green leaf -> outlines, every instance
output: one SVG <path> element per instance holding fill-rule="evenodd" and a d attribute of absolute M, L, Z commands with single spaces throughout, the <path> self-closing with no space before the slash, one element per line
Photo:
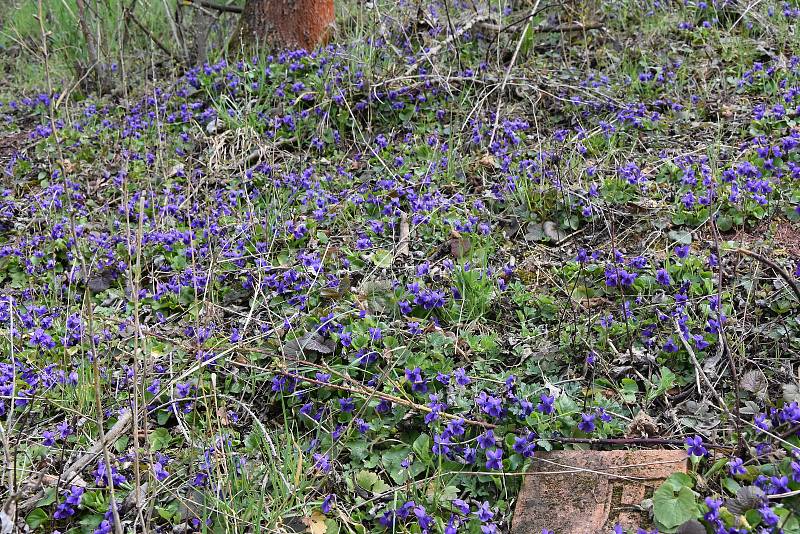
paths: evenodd
<path fill-rule="evenodd" d="M 356 483 L 363 489 L 377 494 L 382 493 L 390 489 L 390 486 L 383 481 L 376 473 L 365 470 L 361 470 L 356 475 Z"/>
<path fill-rule="evenodd" d="M 93 515 L 84 516 L 78 523 L 83 527 L 83 532 L 91 532 L 95 530 L 100 524 L 104 519 L 103 515 L 97 514 L 91 514 Z"/>
<path fill-rule="evenodd" d="M 722 486 L 728 491 L 733 494 L 735 494 L 741 489 L 741 485 L 736 481 L 731 478 L 727 477 L 722 480 Z"/>
<path fill-rule="evenodd" d="M 364 490 L 371 491 L 374 485 L 380 481 L 380 477 L 375 473 L 370 471 L 364 470 L 360 470 L 356 475 L 355 479 L 357 484 Z"/>
<path fill-rule="evenodd" d="M 52 504 L 56 501 L 56 488 L 52 487 L 45 490 L 45 496 L 40 499 L 36 504 L 36 505 L 41 507 L 48 506 Z"/>
<path fill-rule="evenodd" d="M 668 237 L 674 241 L 680 244 L 684 245 L 688 245 L 692 243 L 692 237 L 691 232 L 683 230 L 673 230 L 668 232 Z"/>
<path fill-rule="evenodd" d="M 360 464 L 366 459 L 369 453 L 367 443 L 363 441 L 355 441 L 348 445 L 349 450 L 351 459 Z"/>
<path fill-rule="evenodd" d="M 556 411 L 560 414 L 577 413 L 579 410 L 578 404 L 571 398 L 567 394 L 562 394 L 556 399 L 555 404 Z"/>
<path fill-rule="evenodd" d="M 155 507 L 156 511 L 161 518 L 166 520 L 169 521 L 172 519 L 172 511 L 168 509 L 160 507 L 156 506 L 158 507 Z"/>
<path fill-rule="evenodd" d="M 720 215 L 717 219 L 716 224 L 717 222 L 717 228 L 722 232 L 726 232 L 730 230 L 733 226 L 733 220 L 730 216 L 726 215 Z"/>
<path fill-rule="evenodd" d="M 380 249 L 373 252 L 372 256 L 372 260 L 375 265 L 380 268 L 388 268 L 392 266 L 393 256 L 390 250 Z"/>
<path fill-rule="evenodd" d="M 678 527 L 687 521 L 696 517 L 700 514 L 695 494 L 689 487 L 683 486 L 677 492 L 673 489 L 673 485 L 666 481 L 655 492 L 653 498 L 653 506 L 655 519 L 659 524 L 662 531 L 672 532 Z"/>
<path fill-rule="evenodd" d="M 165 428 L 157 428 L 150 434 L 149 439 L 150 443 L 150 447 L 152 451 L 159 451 L 164 449 L 168 446 L 171 439 L 170 431 Z"/>
<path fill-rule="evenodd" d="M 800 520 L 798 520 L 797 516 L 792 513 L 792 511 L 786 508 L 777 508 L 775 512 L 781 520 L 780 526 L 783 533 L 786 534 L 796 534 L 800 533 Z"/>
<path fill-rule="evenodd" d="M 636 401 L 636 397 L 639 391 L 639 387 L 637 383 L 633 380 L 629 378 L 623 378 L 621 382 L 622 388 L 620 393 L 624 402 L 629 403 L 633 403 Z"/>
<path fill-rule="evenodd" d="M 381 459 L 384 469 L 388 472 L 395 483 L 400 484 L 404 482 L 406 477 L 405 472 L 401 465 L 402 460 L 409 456 L 411 451 L 409 447 L 399 445 L 381 453 Z"/>
<path fill-rule="evenodd" d="M 658 397 L 673 387 L 676 382 L 676 376 L 668 367 L 662 367 L 660 371 L 660 379 L 659 377 L 657 388 L 653 389 L 649 388 L 648 395 L 648 400 L 652 400 Z"/>
<path fill-rule="evenodd" d="M 372 493 L 379 494 L 384 493 L 390 490 L 391 486 L 384 482 L 383 479 L 379 479 L 372 487 Z"/>
<path fill-rule="evenodd" d="M 325 520 L 326 529 L 325 534 L 338 534 L 340 531 L 339 523 L 335 520 L 329 518 Z"/>
<path fill-rule="evenodd" d="M 750 527 L 756 527 L 761 523 L 762 519 L 760 513 L 756 510 L 752 509 L 747 511 L 744 515 L 745 518 Z"/>
<path fill-rule="evenodd" d="M 157 421 L 159 425 L 164 425 L 169 420 L 171 413 L 166 410 L 161 410 L 160 412 L 159 410 L 157 417 Z"/>
<path fill-rule="evenodd" d="M 114 446 L 115 450 L 119 453 L 121 453 L 126 450 L 129 442 L 130 436 L 126 435 L 121 437 L 115 441 Z"/>
<path fill-rule="evenodd" d="M 459 492 L 459 488 L 455 486 L 446 486 L 437 496 L 443 500 L 452 501 L 458 498 Z"/>
<path fill-rule="evenodd" d="M 413 449 L 416 454 L 423 462 L 428 463 L 431 457 L 431 451 L 430 436 L 425 433 L 421 433 L 418 437 L 414 442 L 412 446 Z"/>
<path fill-rule="evenodd" d="M 49 515 L 45 511 L 38 507 L 28 514 L 25 520 L 28 525 L 31 529 L 36 530 L 42 525 L 49 520 Z"/>
<path fill-rule="evenodd" d="M 693 480 L 690 476 L 685 473 L 676 472 L 671 475 L 665 480 L 665 484 L 667 484 L 676 492 L 685 487 L 692 488 L 694 484 Z"/>

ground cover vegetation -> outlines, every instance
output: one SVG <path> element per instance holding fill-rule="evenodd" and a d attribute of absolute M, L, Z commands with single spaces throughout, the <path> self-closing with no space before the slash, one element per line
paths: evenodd
<path fill-rule="evenodd" d="M 49 1 L 8 7 L 1 14 L 4 79 L 0 87 L 0 403 L 4 528 L 67 532 L 147 532 L 491 533 L 508 531 L 522 472 L 539 450 L 666 447 L 686 449 L 691 472 L 673 476 L 642 504 L 653 519 L 638 532 L 800 532 L 800 232 L 800 6 L 793 1 L 590 1 L 569 3 L 338 2 L 338 26 L 332 42 L 314 51 L 220 51 L 235 16 L 216 13 L 194 53 L 168 2 L 105 8 L 104 88 L 82 56 L 74 2 Z"/>

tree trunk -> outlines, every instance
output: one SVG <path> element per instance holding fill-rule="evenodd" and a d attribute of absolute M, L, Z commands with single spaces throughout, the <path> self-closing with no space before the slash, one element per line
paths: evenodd
<path fill-rule="evenodd" d="M 267 45 L 280 48 L 302 48 L 310 50 L 330 37 L 334 20 L 334 0 L 247 0 L 242 13 L 237 31 L 238 44 L 251 45 Z"/>
<path fill-rule="evenodd" d="M 85 86 L 90 80 L 89 76 L 83 76 L 88 73 L 93 73 L 96 87 L 91 87 L 91 83 L 87 89 L 95 89 L 101 94 L 105 94 L 111 91 L 111 84 L 108 69 L 101 56 L 101 52 L 96 41 L 93 33 L 94 29 L 88 20 L 89 14 L 85 6 L 84 0 L 76 0 L 76 5 L 78 13 L 78 25 L 82 34 L 86 42 L 86 49 L 89 61 L 88 65 L 79 60 L 76 66 L 78 71 L 77 74 L 83 81 Z"/>

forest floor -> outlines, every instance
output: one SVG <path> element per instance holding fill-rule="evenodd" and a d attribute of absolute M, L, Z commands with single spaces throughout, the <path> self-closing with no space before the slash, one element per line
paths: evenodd
<path fill-rule="evenodd" d="M 52 532 L 146 532 L 507 533 L 523 472 L 540 450 L 659 448 L 686 450 L 690 473 L 672 476 L 643 503 L 648 532 L 800 532 L 800 8 L 795 2 L 614 1 L 556 5 L 464 6 L 434 2 L 415 6 L 366 4 L 340 20 L 340 35 L 323 50 L 222 59 L 171 76 L 152 61 L 129 79 L 115 69 L 116 92 L 99 96 L 44 76 L 13 87 L 25 55 L 3 61 L 0 107 L 0 416 L 3 528 Z"/>

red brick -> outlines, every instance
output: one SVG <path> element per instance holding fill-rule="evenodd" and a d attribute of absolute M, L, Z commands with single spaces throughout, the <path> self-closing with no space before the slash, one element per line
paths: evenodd
<path fill-rule="evenodd" d="M 634 508 L 645 498 L 649 497 L 662 481 L 675 472 L 686 472 L 687 458 L 685 451 L 647 450 L 615 451 L 581 451 L 538 452 L 525 478 L 517 501 L 511 534 L 539 534 L 546 528 L 558 534 L 609 534 L 614 524 L 619 521 L 626 528 L 649 526 L 649 517 Z"/>

